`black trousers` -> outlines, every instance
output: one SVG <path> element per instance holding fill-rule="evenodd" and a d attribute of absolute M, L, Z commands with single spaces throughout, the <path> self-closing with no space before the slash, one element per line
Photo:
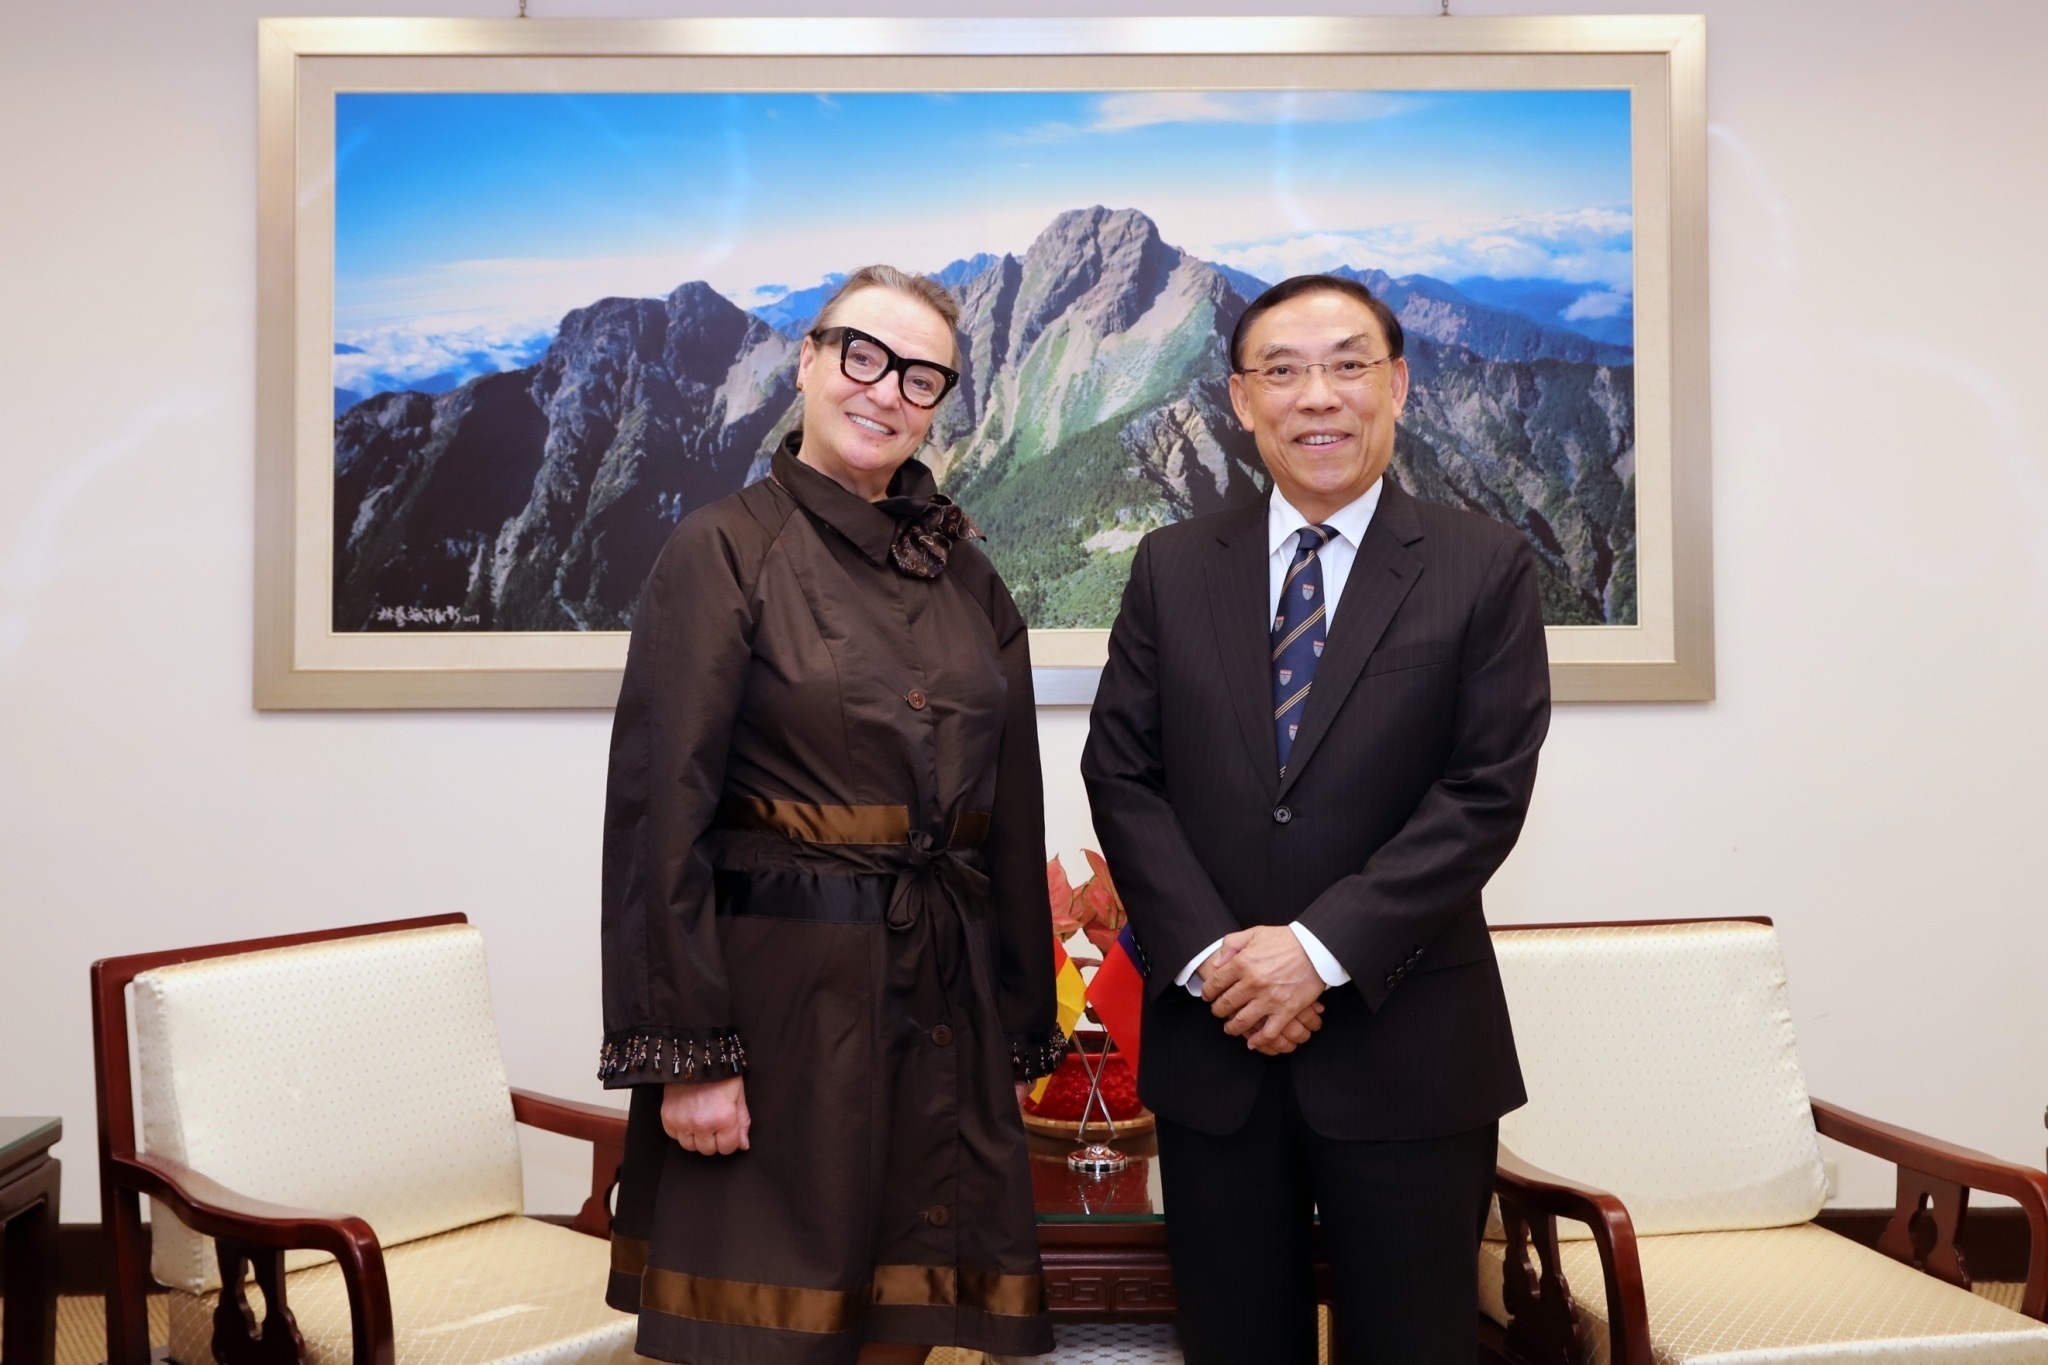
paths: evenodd
<path fill-rule="evenodd" d="M 1159 1119 L 1158 1134 L 1169 1252 L 1175 1278 L 1179 1329 L 1188 1365 L 1313 1365 L 1318 1355 L 1312 1263 L 1316 1217 L 1330 1266 L 1336 1331 L 1343 1365 L 1471 1365 L 1477 1357 L 1477 1256 L 1493 1185 L 1498 1124 L 1444 1137 L 1411 1141 L 1344 1141 L 1322 1137 L 1307 1126 L 1294 1090 L 1290 1065 L 1272 1065 L 1250 1118 L 1237 1132 L 1219 1137 Z"/>

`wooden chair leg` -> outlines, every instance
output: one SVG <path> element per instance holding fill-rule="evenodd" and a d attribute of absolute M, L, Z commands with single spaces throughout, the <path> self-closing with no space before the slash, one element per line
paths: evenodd
<path fill-rule="evenodd" d="M 136 1191 L 102 1181 L 103 1223 L 111 1260 L 105 1305 L 107 1333 L 108 1365 L 151 1365 L 147 1299 L 150 1282 L 147 1251 L 140 1211 L 140 1198 Z"/>
<path fill-rule="evenodd" d="M 214 1316 L 211 1344 L 214 1360 L 225 1365 L 297 1365 L 305 1356 L 304 1342 L 286 1300 L 284 1254 L 280 1250 L 256 1248 L 217 1237 L 216 1252 L 223 1286 Z M 251 1266 L 264 1301 L 264 1315 L 259 1325 L 247 1295 L 247 1278 Z"/>
<path fill-rule="evenodd" d="M 592 1140 L 592 1175 L 590 1192 L 570 1225 L 575 1231 L 602 1238 L 610 1238 L 612 1217 L 609 1201 L 611 1192 L 617 1181 L 624 1158 L 623 1144 Z"/>
<path fill-rule="evenodd" d="M 1918 1270 L 1967 1290 L 1972 1284 L 1959 1244 L 1968 1209 L 1969 1188 L 1959 1183 L 1900 1166 L 1897 1172 L 1895 1211 L 1876 1244 L 1876 1249 Z"/>

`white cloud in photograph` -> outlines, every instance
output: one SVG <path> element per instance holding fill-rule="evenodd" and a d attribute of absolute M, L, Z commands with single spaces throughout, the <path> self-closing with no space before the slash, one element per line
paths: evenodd
<path fill-rule="evenodd" d="M 1256 242 L 1219 245 L 1197 253 L 1270 281 L 1345 266 L 1382 269 L 1394 276 L 1420 274 L 1448 280 L 1479 276 L 1495 278 L 1546 278 L 1597 287 L 1575 306 L 1609 311 L 1581 313 L 1582 317 L 1615 316 L 1625 307 L 1633 287 L 1632 218 L 1626 210 L 1589 208 L 1570 212 L 1547 212 L 1495 218 L 1456 216 L 1352 230 L 1315 232 Z"/>
<path fill-rule="evenodd" d="M 332 379 L 335 388 L 359 394 L 425 386 L 442 392 L 479 375 L 518 368 L 535 360 L 555 331 L 560 315 L 516 319 L 483 320 L 429 316 L 369 329 L 337 332 Z"/>

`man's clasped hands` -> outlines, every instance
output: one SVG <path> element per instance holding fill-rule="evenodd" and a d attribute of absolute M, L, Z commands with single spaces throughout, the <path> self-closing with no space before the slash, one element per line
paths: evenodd
<path fill-rule="evenodd" d="M 1198 969 L 1203 985 L 1202 996 L 1230 1036 L 1243 1037 L 1251 1049 L 1276 1056 L 1294 1051 L 1322 1026 L 1323 1006 L 1319 999 L 1326 986 L 1294 932 L 1288 926 L 1256 926 L 1229 934 Z"/>

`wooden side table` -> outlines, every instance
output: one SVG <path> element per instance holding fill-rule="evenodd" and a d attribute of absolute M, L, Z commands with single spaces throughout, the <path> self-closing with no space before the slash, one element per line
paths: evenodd
<path fill-rule="evenodd" d="M 0 1331 L 0 1365 L 54 1365 L 56 1334 L 56 1274 L 60 1163 L 49 1151 L 62 1137 L 62 1122 L 55 1118 L 0 1118 L 0 1227 L 4 1227 L 6 1305 L 4 1331 Z"/>

